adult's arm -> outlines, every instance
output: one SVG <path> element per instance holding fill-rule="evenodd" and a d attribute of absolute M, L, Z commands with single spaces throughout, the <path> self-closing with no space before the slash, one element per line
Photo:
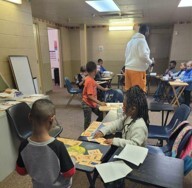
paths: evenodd
<path fill-rule="evenodd" d="M 146 41 L 143 40 L 139 42 L 138 45 L 138 50 L 140 58 L 144 61 L 142 62 L 149 64 L 147 65 L 151 65 L 153 62 L 150 58 L 150 51 L 148 45 Z"/>

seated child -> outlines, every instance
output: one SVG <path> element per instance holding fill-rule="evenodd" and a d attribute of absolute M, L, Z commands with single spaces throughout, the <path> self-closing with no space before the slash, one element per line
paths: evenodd
<path fill-rule="evenodd" d="M 106 105 L 105 103 L 98 100 L 97 97 L 97 88 L 101 90 L 106 91 L 109 89 L 107 88 L 103 88 L 102 86 L 98 85 L 96 81 L 94 79 L 97 72 L 97 65 L 93 62 L 91 61 L 87 63 L 86 68 L 88 75 L 85 80 L 84 87 L 82 95 L 82 106 L 84 113 L 84 129 L 87 129 L 91 122 L 91 116 L 92 110 L 98 117 L 96 121 L 102 121 L 103 119 L 103 114 L 100 110 L 99 112 L 99 105 L 103 106 Z"/>
<path fill-rule="evenodd" d="M 86 68 L 85 66 L 81 66 L 80 68 L 80 72 L 77 76 L 76 84 L 79 88 L 79 89 L 83 90 L 84 86 L 84 83 L 86 75 L 87 75 Z"/>
<path fill-rule="evenodd" d="M 100 70 L 99 70 L 101 74 L 105 71 L 107 70 L 103 67 L 103 60 L 102 59 L 98 59 L 98 65 L 100 68 Z"/>
<path fill-rule="evenodd" d="M 189 85 L 185 88 L 184 93 L 184 103 L 189 106 L 190 106 L 191 93 L 192 87 L 192 61 L 189 61 L 187 64 L 185 73 L 184 74 L 181 78 L 181 79 L 183 82 L 187 82 Z"/>
<path fill-rule="evenodd" d="M 180 71 L 177 72 L 173 74 L 172 75 L 174 79 L 181 79 L 183 76 L 186 70 L 186 63 L 184 62 L 183 61 L 180 65 Z M 170 102 L 174 97 L 174 94 L 172 88 L 170 88 L 169 94 L 169 98 Z M 177 87 L 176 89 L 176 93 L 178 93 L 181 89 L 181 87 Z"/>
<path fill-rule="evenodd" d="M 173 78 L 181 79 L 179 78 L 183 77 L 184 74 L 186 69 L 186 63 L 184 62 L 183 61 L 180 65 L 180 71 L 177 72 L 172 74 Z"/>
<path fill-rule="evenodd" d="M 21 143 L 19 150 L 18 158 L 16 164 L 16 170 L 20 175 L 24 175 L 28 174 L 31 176 L 33 185 L 34 188 L 45 187 L 60 187 L 67 188 L 71 187 L 72 181 L 72 177 L 75 173 L 75 168 L 73 163 L 63 143 L 59 141 L 54 138 L 49 136 L 49 131 L 52 127 L 55 116 L 55 108 L 52 102 L 46 99 L 40 99 L 35 102 L 32 107 L 29 117 L 32 123 L 32 127 L 33 131 L 31 136 L 26 140 Z"/>
<path fill-rule="evenodd" d="M 148 108 L 146 97 L 146 96 L 143 90 L 138 86 L 132 86 L 126 93 L 125 100 L 124 98 L 123 106 L 124 116 L 112 122 L 106 123 L 106 125 L 97 132 L 96 133 L 94 137 L 97 138 L 103 137 L 108 134 L 112 134 L 121 131 L 122 133 L 122 138 L 118 138 L 108 139 L 106 141 L 107 144 L 111 144 L 117 146 L 123 147 L 127 144 L 136 145 L 145 147 L 148 136 L 148 129 L 147 127 L 149 123 Z"/>
<path fill-rule="evenodd" d="M 160 101 L 161 99 L 161 97 L 163 97 L 165 89 L 165 86 L 166 82 L 163 82 L 161 80 L 158 86 L 156 91 L 155 92 L 154 96 L 153 96 L 155 100 L 156 101 Z M 176 73 L 176 68 L 175 70 L 176 65 L 176 61 L 172 60 L 174 61 L 170 61 L 168 69 L 166 69 L 165 73 L 162 75 L 166 76 L 170 77 L 170 78 L 174 76 L 172 75 Z"/>
<path fill-rule="evenodd" d="M 170 61 L 168 69 L 167 68 L 164 74 L 164 76 L 169 75 L 169 77 L 173 76 L 171 75 L 177 72 L 175 68 L 176 68 L 176 64 L 177 64 L 175 60 L 171 60 L 173 61 Z"/>

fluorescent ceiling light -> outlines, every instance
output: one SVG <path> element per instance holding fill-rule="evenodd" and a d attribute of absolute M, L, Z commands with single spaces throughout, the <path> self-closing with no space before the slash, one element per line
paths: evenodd
<path fill-rule="evenodd" d="M 191 7 L 192 5 L 192 0 L 181 0 L 178 6 L 179 7 Z"/>
<path fill-rule="evenodd" d="M 109 26 L 109 31 L 120 31 L 133 30 L 133 26 Z"/>
<path fill-rule="evenodd" d="M 5 0 L 7 1 L 18 4 L 22 4 L 22 0 Z"/>
<path fill-rule="evenodd" d="M 115 4 L 113 0 L 95 0 L 91 1 L 84 1 L 99 12 L 113 12 L 120 11 L 120 10 L 116 4 Z"/>

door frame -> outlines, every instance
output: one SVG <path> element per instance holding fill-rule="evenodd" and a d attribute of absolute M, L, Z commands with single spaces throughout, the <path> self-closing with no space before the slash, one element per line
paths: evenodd
<path fill-rule="evenodd" d="M 63 88 L 64 86 L 64 78 L 63 80 L 64 76 L 64 72 L 63 68 L 64 70 L 63 61 L 62 50 L 62 46 L 61 42 L 62 44 L 61 35 L 61 28 L 57 27 L 58 26 L 54 26 L 47 24 L 47 31 L 48 33 L 48 28 L 50 28 L 57 29 L 58 31 L 58 37 L 59 53 L 59 74 L 60 84 L 60 88 Z"/>

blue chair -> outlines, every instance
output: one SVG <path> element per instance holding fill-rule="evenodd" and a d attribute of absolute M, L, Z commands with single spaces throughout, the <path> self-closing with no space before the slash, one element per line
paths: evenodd
<path fill-rule="evenodd" d="M 24 140 L 28 138 L 28 137 L 32 135 L 32 127 L 31 122 L 28 117 L 29 113 L 30 113 L 31 109 L 26 103 L 22 102 L 8 108 L 6 111 L 9 123 L 15 129 L 16 133 L 20 140 Z M 49 135 L 53 137 L 58 137 L 62 131 L 63 129 L 58 123 L 56 119 L 56 125 L 49 131 Z"/>
<path fill-rule="evenodd" d="M 168 140 L 172 132 L 182 121 L 187 120 L 188 117 L 190 113 L 190 107 L 184 104 L 182 104 L 182 105 L 178 107 L 171 120 L 168 125 L 165 126 L 149 125 L 148 130 L 148 138 L 150 139 L 167 140 Z"/>
<path fill-rule="evenodd" d="M 150 153 L 162 155 L 170 156 L 173 154 L 171 153 L 173 145 L 177 137 L 182 130 L 187 126 L 189 126 L 189 122 L 188 121 L 184 121 L 178 126 L 177 130 L 175 130 L 173 134 L 172 132 L 171 135 L 169 139 L 167 140 L 167 144 L 165 146 L 161 147 L 160 147 L 149 145 L 146 147 L 148 148 Z"/>
<path fill-rule="evenodd" d="M 78 89 L 79 88 L 74 88 L 71 83 L 69 79 L 66 77 L 64 79 L 68 93 L 72 96 L 71 97 L 68 102 L 67 105 L 71 104 L 70 103 L 74 97 L 74 96 L 82 93 L 82 90 Z"/>
<path fill-rule="evenodd" d="M 171 158 L 172 154 L 173 140 L 174 140 L 177 138 L 170 140 L 166 146 L 162 147 L 151 146 L 147 146 L 148 150 L 149 148 L 149 153 L 161 155 L 168 156 L 170 156 Z M 181 153 L 190 140 L 190 139 L 192 135 L 192 130 L 191 130 L 185 134 L 183 138 L 178 147 L 177 152 L 176 158 L 180 158 Z M 190 156 L 186 156 L 183 160 L 184 160 L 184 175 L 186 176 L 192 169 L 192 158 Z M 186 123 L 180 130 L 177 134 L 178 135 L 181 130 L 186 126 L 188 125 L 188 126 L 190 125 Z"/>

